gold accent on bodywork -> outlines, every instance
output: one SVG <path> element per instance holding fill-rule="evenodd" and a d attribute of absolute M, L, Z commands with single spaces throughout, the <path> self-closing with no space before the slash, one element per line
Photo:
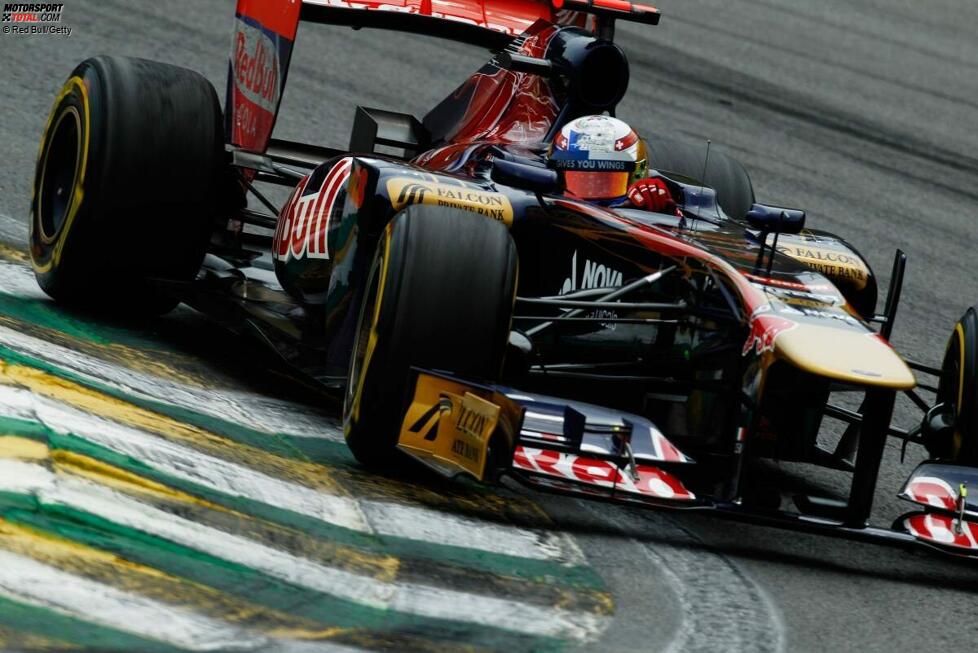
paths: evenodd
<path fill-rule="evenodd" d="M 398 440 L 398 448 L 425 459 L 431 457 L 438 463 L 446 464 L 479 480 L 483 480 L 489 443 L 500 416 L 500 407 L 473 393 L 479 391 L 461 383 L 426 374 L 420 373 L 417 378 L 412 402 L 402 423 Z"/>
<path fill-rule="evenodd" d="M 780 333 L 774 342 L 774 355 L 806 372 L 831 379 L 860 385 L 905 390 L 915 387 L 916 383 L 914 375 L 900 356 L 874 333 L 843 329 L 823 325 L 799 323 L 797 327 Z"/>
<path fill-rule="evenodd" d="M 502 222 L 508 226 L 512 225 L 514 217 L 513 207 L 509 199 L 505 194 L 489 191 L 460 182 L 458 185 L 425 181 L 413 178 L 395 177 L 387 181 L 387 190 L 393 209 L 398 210 L 412 204 L 422 204 L 449 207 L 478 214 Z"/>
<path fill-rule="evenodd" d="M 840 282 L 851 286 L 858 290 L 865 289 L 870 277 L 870 270 L 864 261 L 849 250 L 823 247 L 808 244 L 791 242 L 778 244 L 778 252 L 786 255 L 802 263 L 836 282 Z"/>

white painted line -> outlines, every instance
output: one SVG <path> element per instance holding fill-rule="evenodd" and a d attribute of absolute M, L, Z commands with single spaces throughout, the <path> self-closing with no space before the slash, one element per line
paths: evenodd
<path fill-rule="evenodd" d="M 368 522 L 353 499 L 329 494 L 271 477 L 241 465 L 205 454 L 133 428 L 110 421 L 35 395 L 26 390 L 0 385 L 0 404 L 10 416 L 36 420 L 61 433 L 72 433 L 121 454 L 132 457 L 162 472 L 233 496 L 244 497 L 297 512 L 334 525 L 365 532 L 371 531 Z"/>
<path fill-rule="evenodd" d="M 205 651 L 218 649 L 253 650 L 268 646 L 269 639 L 245 630 L 192 612 L 184 608 L 165 604 L 146 597 L 128 592 L 59 570 L 26 557 L 0 549 L 0 594 L 14 600 L 52 609 L 85 620 L 146 638 L 165 642 L 188 650 Z"/>
<path fill-rule="evenodd" d="M 336 419 L 304 406 L 235 390 L 197 387 L 168 380 L 143 372 L 126 368 L 7 327 L 0 326 L 0 341 L 8 348 L 40 359 L 58 367 L 74 372 L 84 378 L 96 380 L 136 398 L 161 402 L 234 423 L 247 425 L 252 428 L 272 434 L 281 433 L 300 437 L 323 438 L 343 443 L 342 427 Z M 23 272 L 23 268 L 0 262 L 0 292 L 9 292 L 6 276 L 12 267 Z"/>
<path fill-rule="evenodd" d="M 456 546 L 527 558 L 552 559 L 574 564 L 582 562 L 583 556 L 570 540 L 553 533 L 532 531 L 513 526 L 504 526 L 440 511 L 423 509 L 394 503 L 360 500 L 361 509 L 376 532 L 381 534 L 441 543 Z"/>
<path fill-rule="evenodd" d="M 360 653 L 360 649 L 328 642 L 291 640 L 272 638 L 194 612 L 185 607 L 167 604 L 60 570 L 29 558 L 0 549 L 0 594 L 15 601 L 44 608 L 84 621 L 104 626 L 144 638 L 168 643 L 184 649 L 197 651 L 230 650 L 240 651 L 257 650 L 275 653 Z"/>
<path fill-rule="evenodd" d="M 492 524 L 415 506 L 371 501 L 358 501 L 353 498 L 332 495 L 267 475 L 257 471 L 195 450 L 32 394 L 22 389 L 0 386 L 0 404 L 10 416 L 38 421 L 61 433 L 71 433 L 142 462 L 157 470 L 233 496 L 244 497 L 311 517 L 328 523 L 363 532 L 402 537 L 418 541 L 454 546 L 533 559 L 554 560 L 577 565 L 584 556 L 566 535 Z"/>
<path fill-rule="evenodd" d="M 289 583 L 377 609 L 391 609 L 420 616 L 450 619 L 539 636 L 586 638 L 603 627 L 605 618 L 586 613 L 572 613 L 559 609 L 539 607 L 519 602 L 414 584 L 388 582 L 323 565 L 236 535 L 223 532 L 168 513 L 86 480 L 56 475 L 39 465 L 0 459 L 0 490 L 33 494 L 44 504 L 58 504 L 84 511 L 102 518 L 260 571 Z"/>
<path fill-rule="evenodd" d="M 4 260 L 0 260 L 0 291 L 10 294 L 30 299 L 48 299 L 47 295 L 41 290 L 37 283 L 32 269 L 28 266 L 14 263 Z"/>
<path fill-rule="evenodd" d="M 18 219 L 5 214 L 0 214 L 0 234 L 6 242 L 11 244 L 24 245 L 26 250 L 26 246 L 28 239 L 28 234 L 29 227 L 28 218 Z"/>
<path fill-rule="evenodd" d="M 579 506 L 613 528 L 628 534 L 646 523 L 656 535 L 655 543 L 631 539 L 655 570 L 648 569 L 643 573 L 656 573 L 666 580 L 677 600 L 680 614 L 680 626 L 671 641 L 662 643 L 665 653 L 680 653 L 688 651 L 755 651 L 759 653 L 782 653 L 785 649 L 785 627 L 779 611 L 758 584 L 726 557 L 704 546 L 692 533 L 677 525 L 664 514 L 629 510 L 619 507 L 603 508 L 586 501 L 577 501 Z"/>
<path fill-rule="evenodd" d="M 722 555 L 705 550 L 640 543 L 642 551 L 672 585 L 678 600 L 682 617 L 680 628 L 665 650 L 666 653 L 682 653 L 688 651 L 755 651 L 759 653 L 780 653 L 784 651 L 785 629 L 778 612 L 756 585 Z"/>
<path fill-rule="evenodd" d="M 168 513 L 92 482 L 67 476 L 59 476 L 38 465 L 17 461 L 0 459 L 0 488 L 7 491 L 35 495 L 44 503 L 68 506 L 134 529 L 259 570 L 269 572 L 285 581 L 300 585 L 312 585 L 316 589 L 337 597 L 382 609 L 390 600 L 391 588 L 384 584 L 367 582 L 367 578 L 341 570 L 323 567 L 252 541 Z"/>
<path fill-rule="evenodd" d="M 583 556 L 569 536 L 501 526 L 442 512 L 383 502 L 361 502 L 360 509 L 352 502 L 278 480 L 219 459 L 210 458 L 199 453 L 137 432 L 134 436 L 115 424 L 101 424 L 78 434 L 181 478 L 236 496 L 242 496 L 281 507 L 337 525 L 358 530 L 536 559 L 561 559 L 570 564 L 582 564 Z M 0 340 L 5 346 L 76 373 L 85 378 L 97 380 L 129 395 L 164 402 L 273 433 L 280 432 L 307 437 L 320 437 L 343 442 L 342 429 L 336 420 L 301 406 L 240 392 L 195 388 L 125 368 L 0 325 Z M 26 268 L 0 261 L 0 291 L 26 294 L 26 286 L 39 293 L 32 274 Z M 60 421 L 55 410 L 54 424 L 63 432 L 71 431 L 81 419 L 82 412 Z"/>

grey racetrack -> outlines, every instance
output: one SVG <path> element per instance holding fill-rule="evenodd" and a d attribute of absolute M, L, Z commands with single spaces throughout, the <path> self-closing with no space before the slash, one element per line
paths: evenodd
<path fill-rule="evenodd" d="M 894 250 L 901 247 L 909 256 L 908 274 L 893 341 L 903 353 L 918 360 L 939 362 L 951 326 L 978 295 L 978 4 L 957 0 L 826 0 L 662 0 L 663 21 L 658 27 L 620 25 L 617 35 L 631 62 L 631 90 L 617 113 L 651 139 L 660 131 L 711 142 L 737 158 L 750 170 L 759 201 L 807 209 L 809 226 L 842 233 L 862 251 L 886 284 Z M 644 513 L 546 496 L 540 500 L 561 527 L 572 534 L 614 593 L 615 620 L 592 650 L 971 650 L 978 639 L 978 566 L 925 554 L 717 521 L 705 516 Z M 234 2 L 228 0 L 66 1 L 63 21 L 73 29 L 70 36 L 0 35 L 0 239 L 23 244 L 36 148 L 53 97 L 76 62 L 98 53 L 133 55 L 175 63 L 203 72 L 223 94 Z M 356 104 L 422 114 L 488 58 L 485 52 L 448 42 L 383 32 L 302 25 L 277 133 L 279 137 L 345 147 Z M 894 496 L 924 452 L 911 449 L 901 466 L 898 442 L 887 446 L 873 519 L 882 526 L 906 509 Z M 769 469 L 817 486 L 843 487 L 843 479 L 831 474 L 810 474 L 786 465 Z M 896 419 L 908 426 L 916 416 L 901 402 Z M 148 180 L 145 193 L 166 193 Z"/>

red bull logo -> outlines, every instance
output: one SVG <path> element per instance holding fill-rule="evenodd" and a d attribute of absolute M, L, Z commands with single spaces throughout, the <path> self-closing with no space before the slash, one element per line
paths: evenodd
<path fill-rule="evenodd" d="M 279 97 L 279 63 L 277 49 L 274 40 L 260 29 L 247 24 L 242 21 L 238 21 L 233 57 L 235 82 L 238 90 L 250 101 L 267 111 L 275 113 Z"/>
<path fill-rule="evenodd" d="M 345 158 L 336 164 L 321 178 L 321 182 L 315 182 L 316 173 L 305 179 L 296 190 L 283 210 L 277 225 L 273 246 L 273 253 L 276 259 L 285 262 L 291 259 L 329 259 L 327 234 L 330 222 L 330 215 L 341 190 L 345 187 L 349 179 L 352 162 L 352 158 Z M 309 188 L 309 183 L 316 183 L 316 188 Z"/>
<path fill-rule="evenodd" d="M 742 355 L 746 356 L 750 353 L 752 348 L 760 355 L 773 350 L 775 341 L 780 334 L 795 328 L 799 325 L 795 322 L 775 315 L 754 312 L 751 322 L 751 331 L 744 345 Z"/>

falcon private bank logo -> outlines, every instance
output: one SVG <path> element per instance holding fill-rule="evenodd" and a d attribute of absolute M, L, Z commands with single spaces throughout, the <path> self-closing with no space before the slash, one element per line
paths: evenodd
<path fill-rule="evenodd" d="M 3 34 L 59 34 L 70 35 L 72 27 L 61 25 L 64 3 L 4 3 L 1 21 Z"/>

